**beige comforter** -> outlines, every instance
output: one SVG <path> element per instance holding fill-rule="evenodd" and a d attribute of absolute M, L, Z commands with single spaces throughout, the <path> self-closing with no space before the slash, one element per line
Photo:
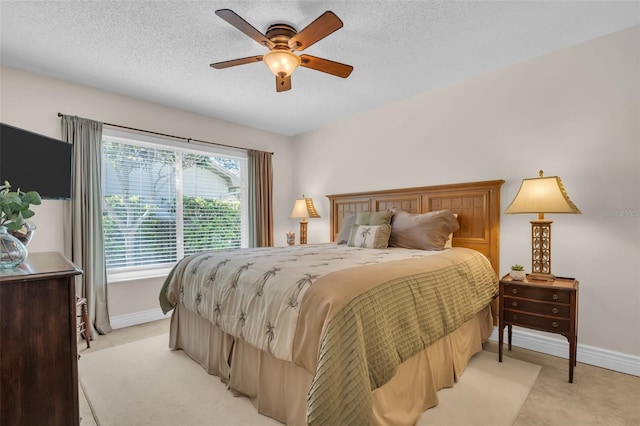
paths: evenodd
<path fill-rule="evenodd" d="M 459 326 L 489 304 L 497 292 L 497 278 L 486 258 L 476 251 L 458 248 L 436 253 L 402 249 L 372 250 L 326 244 L 299 248 L 255 249 L 194 255 L 179 263 L 165 283 L 160 298 L 164 310 L 178 302 L 209 320 L 226 332 L 274 355 L 304 368 L 315 376 L 308 394 L 308 424 L 368 424 L 371 413 L 371 391 L 387 382 L 399 364 Z M 277 273 L 285 280 L 271 280 Z M 353 267 L 352 254 L 360 265 Z M 270 299 L 264 298 L 269 287 Z"/>

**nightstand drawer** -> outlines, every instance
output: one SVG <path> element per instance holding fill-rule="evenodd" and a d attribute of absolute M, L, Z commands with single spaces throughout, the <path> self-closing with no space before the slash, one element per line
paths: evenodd
<path fill-rule="evenodd" d="M 570 319 L 570 305 L 565 305 L 550 303 L 539 302 L 526 299 L 520 299 L 505 297 L 504 300 L 504 308 L 508 309 L 553 316 L 560 318 Z"/>
<path fill-rule="evenodd" d="M 551 288 L 545 288 L 537 286 L 536 287 L 524 285 L 505 283 L 504 285 L 504 296 L 514 296 L 542 301 L 563 303 L 568 304 L 570 303 L 570 292 L 566 291 L 561 291 Z"/>
<path fill-rule="evenodd" d="M 504 321 L 513 325 L 520 325 L 538 329 L 544 331 L 549 331 L 559 333 L 567 333 L 570 331 L 569 322 L 571 321 L 555 318 L 541 317 L 507 309 L 504 309 Z"/>

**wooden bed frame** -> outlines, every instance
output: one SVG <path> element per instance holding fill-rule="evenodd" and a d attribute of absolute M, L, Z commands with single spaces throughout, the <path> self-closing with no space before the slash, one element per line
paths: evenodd
<path fill-rule="evenodd" d="M 453 236 L 453 246 L 470 248 L 481 252 L 488 258 L 497 274 L 500 276 L 499 257 L 500 231 L 500 189 L 505 180 L 486 181 L 386 190 L 332 195 L 328 195 L 330 202 L 330 237 L 333 242 L 339 232 L 343 218 L 361 212 L 373 212 L 389 210 L 393 208 L 411 213 L 423 213 L 436 210 L 447 209 L 458 214 L 459 229 Z"/>

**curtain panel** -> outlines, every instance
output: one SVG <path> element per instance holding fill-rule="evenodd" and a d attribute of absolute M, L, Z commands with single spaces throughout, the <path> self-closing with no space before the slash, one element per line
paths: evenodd
<path fill-rule="evenodd" d="M 253 150 L 248 150 L 248 168 L 249 180 L 248 184 L 249 212 L 249 243 L 250 247 L 266 247 L 273 246 L 274 242 L 273 229 L 273 180 L 272 153 Z"/>
<path fill-rule="evenodd" d="M 110 333 L 111 329 L 107 303 L 108 300 L 102 217 L 102 123 L 74 116 L 62 115 L 62 140 L 73 144 L 72 185 L 72 198 L 64 204 L 64 254 L 85 272 L 76 279 L 76 290 L 80 296 L 86 298 L 91 322 L 95 330 L 102 334 Z"/>

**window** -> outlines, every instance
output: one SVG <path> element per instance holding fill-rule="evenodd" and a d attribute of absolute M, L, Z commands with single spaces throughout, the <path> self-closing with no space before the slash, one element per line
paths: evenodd
<path fill-rule="evenodd" d="M 192 143 L 187 144 L 160 138 L 105 129 L 103 133 L 103 219 L 106 263 L 110 282 L 120 280 L 152 276 L 164 273 L 178 260 L 188 255 L 206 250 L 248 247 L 247 218 L 247 157 L 245 152 Z"/>

